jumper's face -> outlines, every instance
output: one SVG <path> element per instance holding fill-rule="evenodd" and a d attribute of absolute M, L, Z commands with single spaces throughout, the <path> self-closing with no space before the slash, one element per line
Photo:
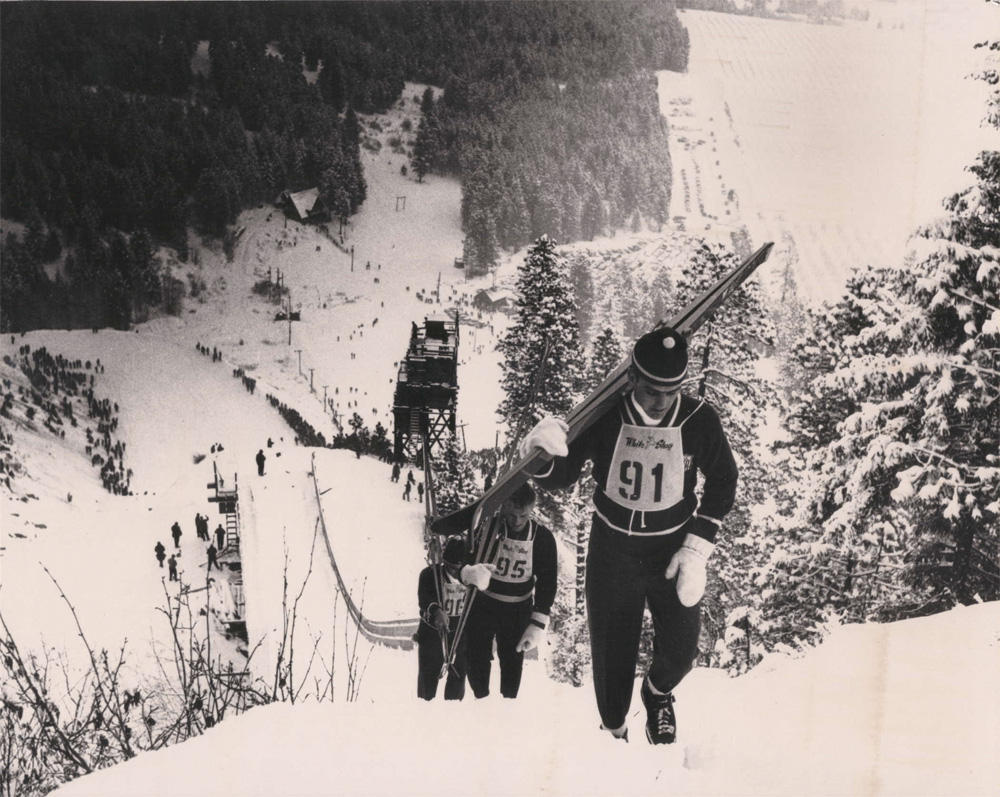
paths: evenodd
<path fill-rule="evenodd" d="M 516 532 L 520 532 L 527 524 L 533 510 L 534 504 L 530 503 L 524 506 L 517 506 L 511 501 L 507 501 L 502 505 L 501 514 L 509 530 Z"/>
<path fill-rule="evenodd" d="M 635 377 L 633 391 L 636 401 L 646 414 L 655 420 L 660 421 L 672 407 L 680 391 L 680 387 L 664 388 L 653 384 L 642 377 Z"/>

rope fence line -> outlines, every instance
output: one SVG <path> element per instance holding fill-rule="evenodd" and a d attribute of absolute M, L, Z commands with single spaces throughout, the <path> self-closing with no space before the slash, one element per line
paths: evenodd
<path fill-rule="evenodd" d="M 388 621 L 378 621 L 367 618 L 356 604 L 345 584 L 336 562 L 323 514 L 316 470 L 315 454 L 313 454 L 311 475 L 313 479 L 316 501 L 322 533 L 330 563 L 337 581 L 339 590 L 353 620 L 358 626 L 362 634 L 371 642 L 398 649 L 411 650 L 414 644 L 412 638 L 420 622 L 417 618 Z"/>

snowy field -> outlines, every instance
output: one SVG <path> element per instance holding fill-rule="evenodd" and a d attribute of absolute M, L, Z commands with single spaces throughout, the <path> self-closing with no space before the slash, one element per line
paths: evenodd
<path fill-rule="evenodd" d="M 425 703 L 411 698 L 416 663 L 402 654 L 382 651 L 365 676 L 370 687 L 359 702 L 259 708 L 183 744 L 74 781 L 57 792 L 72 797 L 207 795 L 532 795 L 847 795 L 996 795 L 1000 776 L 1000 605 L 993 603 L 901 623 L 844 627 L 803 659 L 766 661 L 748 676 L 731 680 L 717 670 L 695 670 L 676 691 L 680 742 L 669 749 L 647 746 L 635 697 L 627 746 L 598 731 L 589 687 L 574 689 L 538 677 L 538 665 L 529 663 L 520 699 Z"/>
<path fill-rule="evenodd" d="M 919 225 L 939 215 L 941 199 L 972 182 L 964 171 L 980 150 L 1000 148 L 1000 131 L 980 128 L 989 86 L 965 77 L 981 64 L 985 51 L 972 49 L 991 30 L 1000 30 L 1000 8 L 977 0 L 901 0 L 897 4 L 873 3 L 869 22 L 825 25 L 687 10 L 679 14 L 692 39 L 688 74 L 660 73 L 661 108 L 671 123 L 671 152 L 674 168 L 672 215 L 684 218 L 688 228 L 747 226 L 755 243 L 792 236 L 798 255 L 796 279 L 805 298 L 816 302 L 838 290 L 851 267 L 900 261 L 908 235 Z M 772 263 L 771 276 L 782 271 Z"/>

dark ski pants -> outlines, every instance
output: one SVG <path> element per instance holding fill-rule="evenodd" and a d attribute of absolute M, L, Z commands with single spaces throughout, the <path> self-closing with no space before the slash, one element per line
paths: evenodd
<path fill-rule="evenodd" d="M 481 698 L 489 695 L 493 642 L 495 638 L 500 670 L 500 690 L 503 697 L 517 698 L 522 675 L 524 654 L 515 650 L 531 617 L 532 600 L 528 599 L 517 603 L 508 603 L 496 600 L 482 593 L 477 593 L 468 618 L 465 631 L 468 647 L 469 667 L 468 676 L 470 685 L 476 697 Z"/>
<path fill-rule="evenodd" d="M 417 636 L 418 650 L 418 673 L 417 694 L 419 698 L 430 701 L 436 696 L 442 668 L 445 660 L 440 635 L 428 627 L 423 627 Z M 464 645 L 460 645 L 454 664 L 449 670 L 446 681 L 444 695 L 444 700 L 462 700 L 465 694 L 466 660 Z"/>
<path fill-rule="evenodd" d="M 652 684 L 663 693 L 672 690 L 691 669 L 696 656 L 700 627 L 700 605 L 684 607 L 677 596 L 675 582 L 666 580 L 664 574 L 670 559 L 683 542 L 683 535 L 676 534 L 645 538 L 627 535 L 609 528 L 595 515 L 593 520 L 587 558 L 586 599 L 591 642 L 593 677 L 598 709 L 605 728 L 617 729 L 625 723 L 633 690 L 644 608 L 649 606 L 654 628 L 653 658 L 648 675 Z"/>

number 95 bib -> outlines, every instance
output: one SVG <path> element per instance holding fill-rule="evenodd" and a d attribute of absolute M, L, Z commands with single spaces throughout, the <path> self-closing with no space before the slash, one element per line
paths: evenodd
<path fill-rule="evenodd" d="M 622 424 L 604 487 L 605 494 L 618 505 L 634 511 L 648 512 L 666 509 L 680 501 L 683 495 L 684 467 L 681 431 L 680 427 L 651 427 Z"/>

